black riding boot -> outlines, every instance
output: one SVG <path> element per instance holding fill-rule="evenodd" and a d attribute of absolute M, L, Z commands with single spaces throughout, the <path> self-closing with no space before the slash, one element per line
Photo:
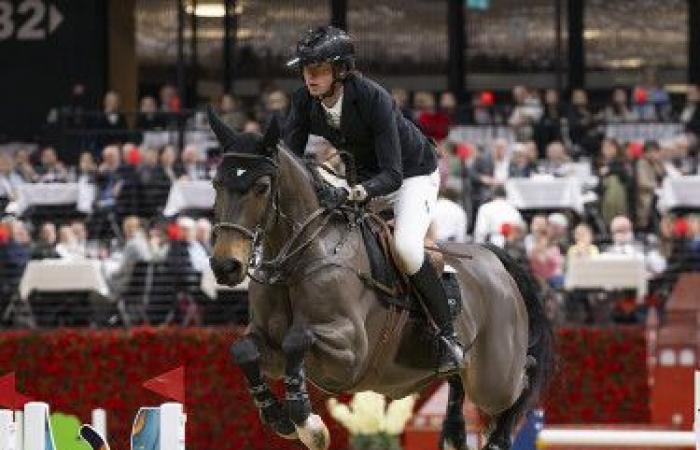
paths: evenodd
<path fill-rule="evenodd" d="M 439 277 L 427 257 L 426 257 L 419 271 L 410 277 L 412 284 L 418 291 L 423 299 L 425 304 L 440 330 L 439 341 L 441 345 L 438 373 L 445 374 L 451 373 L 462 368 L 464 356 L 464 351 L 455 334 L 446 293 Z"/>

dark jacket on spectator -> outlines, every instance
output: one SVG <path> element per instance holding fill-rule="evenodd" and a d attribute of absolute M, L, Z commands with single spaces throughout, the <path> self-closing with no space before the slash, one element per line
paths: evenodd
<path fill-rule="evenodd" d="M 56 251 L 55 244 L 51 244 L 44 242 L 37 242 L 33 247 L 31 251 L 31 259 L 51 259 L 60 258 L 60 255 Z"/>

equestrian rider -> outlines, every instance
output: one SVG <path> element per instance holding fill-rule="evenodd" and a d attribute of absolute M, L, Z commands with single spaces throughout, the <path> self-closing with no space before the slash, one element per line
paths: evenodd
<path fill-rule="evenodd" d="M 404 117 L 388 92 L 375 82 L 354 71 L 354 46 L 351 37 L 342 30 L 329 25 L 308 31 L 298 42 L 295 57 L 287 65 L 301 68 L 305 85 L 294 93 L 290 111 L 284 131 L 284 140 L 288 147 L 298 155 L 303 155 L 310 134 L 322 136 L 336 147 L 353 154 L 359 183 L 348 189 L 344 187 L 331 187 L 324 195 L 330 205 L 337 206 L 347 201 L 364 202 L 381 196 L 392 205 L 395 219 L 394 246 L 407 275 L 424 300 L 432 316 L 441 330 L 439 338 L 442 348 L 438 372 L 449 373 L 462 366 L 464 352 L 455 335 L 446 294 L 440 279 L 424 252 L 424 241 L 436 205 L 439 185 L 439 173 L 437 169 L 437 155 L 433 145 L 414 124 Z"/>

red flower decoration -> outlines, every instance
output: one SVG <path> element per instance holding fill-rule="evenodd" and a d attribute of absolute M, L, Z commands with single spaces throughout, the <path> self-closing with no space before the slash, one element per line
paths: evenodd
<path fill-rule="evenodd" d="M 678 238 L 684 238 L 688 236 L 689 232 L 689 221 L 685 218 L 678 218 L 674 223 L 674 235 Z"/>
<path fill-rule="evenodd" d="M 483 91 L 480 96 L 480 97 L 479 101 L 481 106 L 492 107 L 495 103 L 495 97 L 492 91 Z"/>

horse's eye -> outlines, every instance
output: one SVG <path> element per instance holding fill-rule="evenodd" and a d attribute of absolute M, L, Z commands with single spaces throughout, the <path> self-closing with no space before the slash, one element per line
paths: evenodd
<path fill-rule="evenodd" d="M 261 181 L 256 181 L 253 186 L 254 192 L 258 195 L 262 195 L 266 193 L 270 185 L 269 181 L 265 180 L 259 180 Z"/>

